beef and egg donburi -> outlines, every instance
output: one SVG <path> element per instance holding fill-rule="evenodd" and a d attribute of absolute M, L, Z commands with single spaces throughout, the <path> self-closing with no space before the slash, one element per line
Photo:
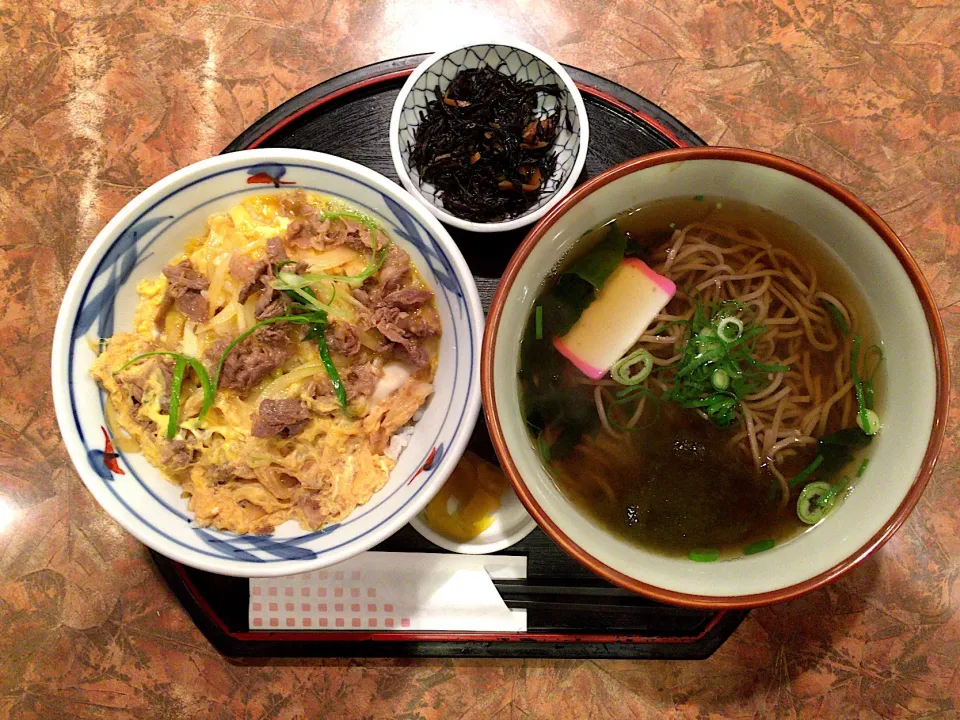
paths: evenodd
<path fill-rule="evenodd" d="M 669 199 L 623 214 L 584 236 L 542 287 L 522 338 L 520 376 L 522 410 L 537 453 L 564 495 L 602 527 L 642 548 L 703 562 L 765 551 L 828 516 L 854 487 L 868 465 L 869 444 L 880 429 L 882 351 L 854 280 L 817 240 L 787 220 L 760 208 L 707 196 Z"/>
<path fill-rule="evenodd" d="M 139 452 L 181 487 L 198 524 L 241 533 L 268 533 L 288 519 L 313 530 L 342 519 L 384 485 L 420 409 L 432 393 L 441 326 L 432 294 L 408 256 L 373 219 L 335 199 L 300 191 L 250 196 L 229 210 L 209 216 L 204 234 L 190 240 L 159 276 L 140 282 L 133 331 L 104 339 L 91 373 L 107 393 L 106 416 L 119 449 Z"/>

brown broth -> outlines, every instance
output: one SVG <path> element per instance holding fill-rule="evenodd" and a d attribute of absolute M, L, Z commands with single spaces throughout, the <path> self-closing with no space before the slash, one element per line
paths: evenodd
<path fill-rule="evenodd" d="M 808 528 L 796 515 L 797 488 L 784 508 L 771 499 L 776 482 L 768 472 L 756 473 L 755 468 L 730 446 L 730 437 L 740 429 L 720 429 L 694 412 L 663 401 L 655 419 L 652 402 L 640 423 L 650 427 L 628 433 L 624 440 L 615 440 L 593 426 L 567 456 L 545 463 L 564 495 L 607 530 L 639 546 L 670 556 L 685 556 L 696 548 L 716 549 L 721 557 L 737 557 L 753 543 L 773 539 L 778 545 Z M 835 256 L 807 232 L 776 214 L 751 205 L 708 196 L 701 199 L 682 198 L 666 200 L 619 216 L 615 221 L 630 241 L 653 248 L 669 240 L 673 228 L 704 220 L 760 231 L 776 246 L 808 259 L 817 271 L 819 286 L 843 300 L 859 317 L 859 332 L 864 338 L 864 347 L 876 341 L 875 326 L 855 280 Z M 576 383 L 577 373 L 549 347 L 555 357 L 531 354 L 534 344 L 534 321 L 531 315 L 524 338 L 520 375 L 526 413 L 552 382 L 562 387 L 566 398 L 575 400 L 565 413 L 585 413 L 592 400 L 592 387 Z M 573 257 L 585 254 L 606 232 L 607 224 L 586 235 L 543 288 L 540 303 L 556 282 L 559 273 Z M 778 466 L 789 479 L 807 465 L 817 454 L 813 445 Z M 876 380 L 877 408 L 882 418 L 884 387 L 882 371 Z M 861 458 L 870 454 L 868 449 L 837 474 L 855 476 Z M 832 367 L 819 367 L 813 371 L 832 372 Z M 826 432 L 840 429 L 835 421 Z M 556 363 L 555 372 L 542 369 Z"/>

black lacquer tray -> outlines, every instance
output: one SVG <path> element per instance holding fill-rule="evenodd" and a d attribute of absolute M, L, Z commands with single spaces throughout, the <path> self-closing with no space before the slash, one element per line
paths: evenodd
<path fill-rule="evenodd" d="M 168 584 L 206 637 L 220 652 L 232 656 L 272 657 L 293 656 L 419 656 L 647 658 L 697 659 L 709 656 L 738 626 L 747 612 L 719 612 L 671 607 L 650 601 L 604 582 L 574 561 L 538 529 L 504 553 L 528 556 L 527 580 L 495 583 L 509 607 L 527 609 L 528 632 L 519 634 L 269 631 L 251 630 L 248 626 L 248 581 L 193 570 L 154 553 L 155 560 Z M 425 56 L 410 56 L 367 66 L 326 81 L 287 101 L 245 130 L 223 152 L 263 147 L 296 147 L 329 153 L 354 160 L 397 181 L 389 151 L 388 130 L 393 101 L 406 78 Z M 669 148 L 705 144 L 690 129 L 644 98 L 601 77 L 567 66 L 584 97 L 592 132 L 582 181 L 621 161 Z M 475 275 L 485 309 L 512 254 L 528 228 L 501 234 L 477 234 L 448 227 Z M 382 551 L 444 552 L 407 526 L 375 549 Z M 497 462 L 481 416 L 469 447 L 480 455 Z"/>

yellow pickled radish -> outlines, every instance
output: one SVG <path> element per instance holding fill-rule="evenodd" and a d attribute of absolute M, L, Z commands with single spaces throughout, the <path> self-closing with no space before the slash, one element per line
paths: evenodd
<path fill-rule="evenodd" d="M 424 512 L 424 518 L 428 526 L 440 535 L 457 542 L 466 542 L 478 536 L 491 525 L 500 506 L 500 498 L 507 485 L 507 480 L 499 468 L 468 452 L 463 456 L 444 486 L 427 506 Z"/>

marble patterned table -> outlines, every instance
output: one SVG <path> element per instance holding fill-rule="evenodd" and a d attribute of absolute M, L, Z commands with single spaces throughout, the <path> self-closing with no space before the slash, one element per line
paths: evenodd
<path fill-rule="evenodd" d="M 954 352 L 960 335 L 960 6 L 956 0 L 554 0 L 308 0 L 0 1 L 0 651 L 0 718 L 302 718 L 306 717 L 501 718 L 956 718 L 960 712 L 960 503 L 956 402 L 939 468 L 917 510 L 895 538 L 852 574 L 826 589 L 791 603 L 754 612 L 721 650 L 704 663 L 547 661 L 322 661 L 243 664 L 226 661 L 209 647 L 163 584 L 144 549 L 99 510 L 70 466 L 53 418 L 48 368 L 52 328 L 63 290 L 82 252 L 105 222 L 135 193 L 182 165 L 216 153 L 243 128 L 280 102 L 317 82 L 359 65 L 425 50 L 471 31 L 504 34 L 544 47 L 562 61 L 608 76 L 662 105 L 711 143 L 761 148 L 807 163 L 841 181 L 875 207 L 904 239 L 932 284 Z"/>

